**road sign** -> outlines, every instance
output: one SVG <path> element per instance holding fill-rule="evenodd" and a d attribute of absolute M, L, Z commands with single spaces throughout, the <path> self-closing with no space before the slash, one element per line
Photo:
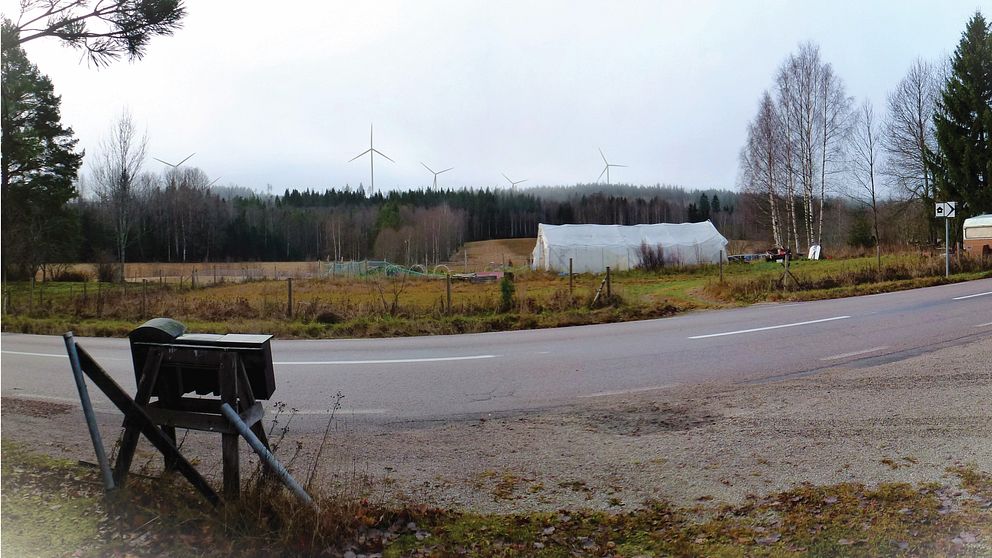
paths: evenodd
<path fill-rule="evenodd" d="M 956 202 L 937 202 L 936 205 L 936 210 L 935 214 L 937 218 L 952 218 L 956 216 Z"/>

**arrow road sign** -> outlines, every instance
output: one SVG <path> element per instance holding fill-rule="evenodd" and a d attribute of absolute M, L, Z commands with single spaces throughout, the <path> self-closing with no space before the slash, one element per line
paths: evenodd
<path fill-rule="evenodd" d="M 936 205 L 935 217 L 940 218 L 951 218 L 955 217 L 956 213 L 956 202 L 938 202 Z"/>

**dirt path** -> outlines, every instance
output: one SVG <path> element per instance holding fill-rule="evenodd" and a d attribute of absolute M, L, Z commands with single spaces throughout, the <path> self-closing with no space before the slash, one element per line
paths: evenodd
<path fill-rule="evenodd" d="M 621 509 L 655 498 L 686 505 L 703 502 L 740 502 L 750 495 L 786 489 L 801 483 L 950 482 L 946 469 L 957 464 L 973 464 L 985 472 L 992 469 L 992 338 L 892 363 L 872 366 L 842 365 L 811 376 L 767 384 L 685 386 L 631 396 L 602 397 L 564 408 L 498 417 L 473 417 L 465 420 L 381 425 L 345 418 L 336 419 L 321 458 L 320 479 L 330 485 L 384 499 L 412 499 L 425 503 L 484 511 L 551 510 L 569 507 Z M 78 408 L 6 398 L 2 404 L 4 435 L 54 455 L 92 460 L 92 451 Z M 302 476 L 321 440 L 295 434 L 292 422 L 277 454 Z M 219 444 L 213 435 L 191 434 L 184 446 L 208 475 L 219 475 Z M 134 467 L 155 471 L 159 459 L 144 445 Z M 105 435 L 110 441 L 118 431 L 119 418 L 104 416 Z M 296 424 L 322 418 L 295 417 Z"/>

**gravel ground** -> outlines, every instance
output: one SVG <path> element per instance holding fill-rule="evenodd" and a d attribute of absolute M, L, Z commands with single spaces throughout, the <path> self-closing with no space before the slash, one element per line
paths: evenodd
<path fill-rule="evenodd" d="M 956 464 L 972 464 L 982 471 L 992 471 L 992 338 L 890 363 L 873 365 L 871 359 L 847 363 L 804 377 L 760 384 L 715 383 L 585 400 L 573 406 L 532 412 L 449 420 L 384 424 L 354 419 L 335 419 L 316 475 L 325 485 L 376 498 L 406 500 L 487 513 L 574 507 L 620 510 L 656 498 L 683 505 L 741 502 L 749 496 L 787 489 L 801 483 L 953 482 L 945 469 Z M 92 460 L 92 449 L 78 408 L 3 398 L 3 435 L 54 455 Z M 293 422 L 277 453 L 302 479 L 320 443 L 320 435 L 296 435 Z M 188 438 L 183 450 L 196 458 L 206 475 L 219 476 L 219 442 L 214 435 L 196 433 Z M 144 442 L 134 465 L 155 473 L 159 460 Z M 117 437 L 119 417 L 102 416 L 106 439 Z"/>

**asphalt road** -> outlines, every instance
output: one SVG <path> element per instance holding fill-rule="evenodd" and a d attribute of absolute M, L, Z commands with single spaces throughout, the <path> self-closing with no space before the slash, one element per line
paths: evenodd
<path fill-rule="evenodd" d="M 378 421 L 417 420 L 541 408 L 571 403 L 586 398 L 645 391 L 673 385 L 714 381 L 746 382 L 765 381 L 813 373 L 840 364 L 870 365 L 895 360 L 992 335 L 992 283 L 991 279 L 879 295 L 792 304 L 763 304 L 740 309 L 700 312 L 658 320 L 543 330 L 409 338 L 272 342 L 277 386 L 273 399 L 298 409 L 302 415 L 325 415 L 339 391 L 345 396 L 340 413 Z M 0 338 L 0 391 L 2 395 L 79 403 L 61 337 L 4 333 Z M 135 391 L 127 339 L 79 338 L 79 342 L 128 390 Z M 112 404 L 91 388 L 98 411 L 114 412 Z"/>

